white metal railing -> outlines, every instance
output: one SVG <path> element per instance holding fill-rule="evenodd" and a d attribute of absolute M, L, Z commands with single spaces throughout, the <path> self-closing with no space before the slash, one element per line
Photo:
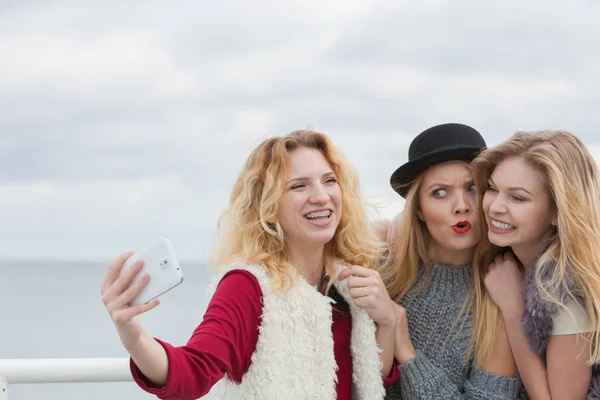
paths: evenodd
<path fill-rule="evenodd" d="M 124 382 L 133 380 L 129 367 L 129 358 L 77 358 L 73 359 L 0 359 L 0 400 L 8 400 L 8 386 L 12 384 L 55 383 L 94 382 Z"/>

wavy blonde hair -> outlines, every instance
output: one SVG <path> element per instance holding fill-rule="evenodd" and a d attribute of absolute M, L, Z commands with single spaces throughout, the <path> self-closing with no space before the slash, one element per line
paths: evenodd
<path fill-rule="evenodd" d="M 521 157 L 543 173 L 545 184 L 558 216 L 558 224 L 536 264 L 535 281 L 543 298 L 565 308 L 557 297 L 556 289 L 569 290 L 568 281 L 574 282 L 583 297 L 585 310 L 594 330 L 591 336 L 591 351 L 589 362 L 593 364 L 600 362 L 600 182 L 598 166 L 581 140 L 571 132 L 563 130 L 543 130 L 534 132 L 518 132 L 504 142 L 483 152 L 474 162 L 476 181 L 479 192 L 478 197 L 480 220 L 485 221 L 481 203 L 488 186 L 488 180 L 496 166 L 507 157 Z M 504 251 L 489 241 L 486 224 L 481 224 L 482 237 L 476 249 L 474 263 L 476 302 L 474 306 L 478 310 L 471 341 L 472 347 L 477 349 L 476 358 L 481 359 L 490 354 L 494 342 L 495 330 L 499 328 L 500 312 L 487 293 L 483 280 L 496 255 Z M 556 262 L 556 268 L 551 271 L 550 284 L 542 284 L 540 266 L 550 261 Z"/>
<path fill-rule="evenodd" d="M 214 245 L 211 260 L 215 268 L 238 261 L 253 264 L 262 264 L 273 279 L 276 288 L 284 288 L 291 278 L 290 272 L 296 268 L 289 259 L 285 241 L 285 234 L 280 225 L 277 218 L 279 200 L 284 190 L 289 154 L 299 148 L 316 149 L 322 153 L 334 172 L 341 190 L 342 210 L 339 224 L 333 238 L 325 245 L 325 268 L 328 278 L 327 287 L 331 285 L 335 276 L 333 262 L 337 259 L 353 264 L 375 269 L 380 255 L 381 246 L 375 235 L 370 231 L 368 223 L 367 205 L 361 194 L 357 172 L 335 147 L 325 134 L 309 130 L 299 130 L 284 136 L 269 138 L 258 145 L 250 155 L 236 181 L 230 196 L 229 205 L 219 218 L 217 239 Z"/>

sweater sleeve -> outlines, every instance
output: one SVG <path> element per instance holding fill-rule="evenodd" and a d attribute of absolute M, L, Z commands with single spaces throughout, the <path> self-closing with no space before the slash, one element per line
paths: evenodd
<path fill-rule="evenodd" d="M 497 376 L 473 366 L 463 388 L 459 387 L 448 379 L 445 373 L 434 365 L 422 352 L 418 351 L 413 359 L 399 367 L 399 377 L 398 384 L 392 385 L 388 391 L 388 399 L 416 399 L 423 400 L 446 399 L 460 399 L 469 400 L 473 399 L 484 400 L 517 399 L 520 388 L 520 379 Z"/>
<path fill-rule="evenodd" d="M 249 367 L 258 338 L 258 328 L 262 311 L 262 292 L 256 278 L 247 271 L 235 270 L 227 273 L 221 280 L 207 307 L 203 320 L 195 330 L 185 346 L 176 347 L 158 339 L 157 342 L 162 345 L 167 354 L 169 365 L 167 380 L 165 386 L 157 387 L 144 376 L 130 358 L 130 366 L 132 375 L 136 383 L 145 391 L 162 399 L 196 399 L 208 393 L 212 387 L 216 383 L 227 373 L 230 379 L 239 383 Z"/>

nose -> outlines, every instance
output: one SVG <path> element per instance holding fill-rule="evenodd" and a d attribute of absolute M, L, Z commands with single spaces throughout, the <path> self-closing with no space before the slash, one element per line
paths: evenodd
<path fill-rule="evenodd" d="M 497 196 L 494 196 L 489 204 L 489 212 L 495 214 L 501 214 L 505 212 L 506 212 L 506 205 L 500 195 L 495 195 Z"/>
<path fill-rule="evenodd" d="M 467 215 L 471 213 L 472 209 L 472 204 L 471 199 L 467 196 L 470 194 L 466 193 L 461 193 L 460 195 L 459 193 L 454 209 L 454 214 L 457 215 L 463 215 L 463 214 Z"/>
<path fill-rule="evenodd" d="M 316 204 L 327 203 L 325 202 L 329 201 L 329 196 L 326 191 L 325 188 L 322 184 L 318 184 L 313 186 L 311 194 L 309 201 Z"/>

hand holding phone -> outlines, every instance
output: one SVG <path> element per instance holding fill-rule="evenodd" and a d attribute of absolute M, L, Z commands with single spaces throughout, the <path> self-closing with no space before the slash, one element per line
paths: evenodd
<path fill-rule="evenodd" d="M 102 300 L 115 326 L 123 344 L 128 351 L 143 337 L 145 331 L 138 316 L 156 307 L 159 303 L 158 297 L 164 293 L 180 284 L 183 280 L 183 276 L 169 240 L 163 237 L 156 245 L 139 254 L 129 252 L 122 254 L 113 260 L 108 269 L 101 288 Z"/>
<path fill-rule="evenodd" d="M 129 269 L 133 267 L 138 260 L 143 260 L 143 264 L 142 269 L 138 272 L 129 285 L 130 287 L 139 282 L 145 274 L 149 274 L 150 278 L 148 282 L 138 294 L 129 302 L 129 306 L 133 306 L 141 304 L 145 304 L 171 290 L 183 282 L 183 276 L 182 271 L 174 252 L 169 238 L 162 238 L 159 242 L 141 253 L 135 253 L 126 261 L 121 270 L 120 274 L 126 273 Z"/>

